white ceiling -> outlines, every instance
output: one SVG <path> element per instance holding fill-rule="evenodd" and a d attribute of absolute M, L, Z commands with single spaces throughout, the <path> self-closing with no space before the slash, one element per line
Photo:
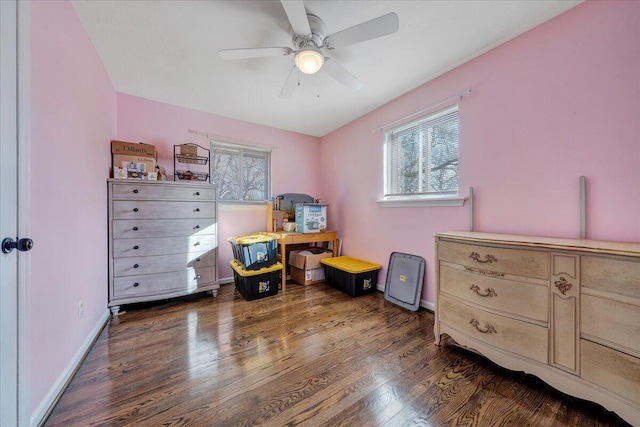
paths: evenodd
<path fill-rule="evenodd" d="M 339 63 L 364 83 L 363 89 L 351 93 L 324 73 L 300 77 L 300 85 L 291 99 L 279 99 L 279 93 L 293 65 L 293 56 L 235 60 L 222 60 L 218 54 L 219 49 L 249 47 L 292 47 L 288 20 L 279 0 L 227 1 L 74 0 L 75 7 L 104 65 L 116 91 L 219 115 L 315 136 L 323 136 L 376 108 L 563 12 L 581 2 L 573 0 L 401 1 L 305 1 L 306 11 L 318 16 L 326 23 L 328 35 L 393 11 L 399 16 L 400 30 L 395 34 L 324 53 Z"/>

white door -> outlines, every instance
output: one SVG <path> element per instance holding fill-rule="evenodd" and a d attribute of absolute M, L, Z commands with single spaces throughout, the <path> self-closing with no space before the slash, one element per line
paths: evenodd
<path fill-rule="evenodd" d="M 16 1 L 0 1 L 0 173 L 0 239 L 10 236 L 16 238 L 18 233 L 17 224 L 17 51 L 17 36 Z M 18 305 L 17 294 L 17 256 L 15 251 L 11 254 L 0 253 L 0 340 L 1 344 L 0 357 L 0 425 L 5 426 L 17 425 L 17 402 L 18 390 L 17 386 L 18 360 L 17 309 Z"/>
<path fill-rule="evenodd" d="M 20 100 L 25 100 L 24 87 L 20 81 L 24 80 L 28 87 L 29 74 L 20 64 L 28 63 L 25 50 L 22 45 L 22 36 L 29 28 L 19 29 L 19 22 L 28 10 L 18 4 L 17 0 L 0 0 L 0 242 L 0 315 L 0 426 L 25 426 L 29 424 L 28 388 L 26 384 L 28 368 L 28 327 L 28 314 L 24 309 L 27 305 L 23 297 L 25 280 L 28 273 L 28 257 L 15 250 L 9 252 L 10 246 L 5 246 L 5 238 L 11 238 L 17 245 L 19 233 L 25 231 L 25 225 L 29 222 L 28 218 L 21 219 L 18 215 L 23 213 L 18 203 L 29 196 L 23 177 L 27 176 L 24 136 L 20 135 L 23 124 L 19 123 L 18 119 L 29 105 L 21 105 Z M 22 240 L 23 247 L 27 240 Z"/>

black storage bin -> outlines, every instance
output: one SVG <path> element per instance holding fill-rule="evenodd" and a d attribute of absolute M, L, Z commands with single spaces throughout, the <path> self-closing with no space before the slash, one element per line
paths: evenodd
<path fill-rule="evenodd" d="M 374 292 L 376 289 L 378 273 L 382 265 L 346 256 L 341 257 L 325 258 L 321 260 L 324 269 L 325 277 L 325 283 L 348 294 L 353 297 L 356 297 Z"/>
<path fill-rule="evenodd" d="M 239 261 L 246 270 L 257 270 L 274 265 L 277 261 L 277 240 L 278 236 L 272 233 L 256 233 L 252 234 L 234 237 L 229 237 L 228 240 L 232 246 L 234 258 Z"/>
<path fill-rule="evenodd" d="M 237 260 L 233 260 L 229 262 L 234 272 L 234 279 L 235 287 L 244 298 L 249 301 L 270 296 L 277 295 L 280 281 L 280 275 L 283 265 L 278 262 L 272 266 L 257 270 L 245 270 Z"/>

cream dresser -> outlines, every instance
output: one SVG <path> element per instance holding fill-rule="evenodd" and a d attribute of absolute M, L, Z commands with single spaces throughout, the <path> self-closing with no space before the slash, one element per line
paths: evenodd
<path fill-rule="evenodd" d="M 109 278 L 108 305 L 114 315 L 118 313 L 121 305 L 140 302 L 157 300 L 206 291 L 210 291 L 215 298 L 219 289 L 217 263 L 217 188 L 211 184 L 158 181 L 110 180 L 108 182 Z"/>
<path fill-rule="evenodd" d="M 574 396 L 596 402 L 619 415 L 633 425 L 640 425 L 640 244 L 572 239 L 549 238 L 470 232 L 453 232 L 436 234 L 436 293 L 435 340 L 439 346 L 442 334 L 447 334 L 459 344 L 482 354 L 502 366 L 535 375 L 557 389 Z"/>

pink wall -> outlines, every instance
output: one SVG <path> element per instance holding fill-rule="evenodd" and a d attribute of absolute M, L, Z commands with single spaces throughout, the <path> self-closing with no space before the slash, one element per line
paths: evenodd
<path fill-rule="evenodd" d="M 110 161 L 108 142 L 115 134 L 116 96 L 105 70 L 81 23 L 71 2 L 34 1 L 31 5 L 31 164 L 32 236 L 35 243 L 31 258 L 31 410 L 35 410 L 52 390 L 57 379 L 68 366 L 76 353 L 107 313 L 107 228 L 106 178 Z M 84 306 L 84 317 L 78 320 L 78 303 L 82 299 Z"/>
<path fill-rule="evenodd" d="M 587 178 L 587 237 L 592 239 L 640 241 L 640 130 L 640 2 L 607 2 L 587 2 L 370 113 L 323 138 L 321 155 L 324 174 L 323 187 L 328 189 L 323 196 L 331 205 L 332 219 L 344 239 L 342 252 L 386 265 L 391 251 L 407 252 L 426 257 L 428 270 L 422 298 L 432 302 L 434 298 L 434 232 L 468 229 L 468 208 L 425 207 L 421 208 L 381 208 L 375 202 L 382 196 L 382 133 L 371 130 L 429 106 L 469 88 L 474 91 L 460 103 L 460 194 L 467 197 L 469 185 L 475 188 L 476 231 L 515 233 L 563 237 L 579 237 L 579 176 Z M 384 283 L 386 272 L 380 272 L 379 282 Z"/>
<path fill-rule="evenodd" d="M 213 134 L 252 145 L 268 147 L 275 147 L 272 151 L 272 194 L 276 195 L 287 192 L 304 193 L 317 197 L 320 188 L 321 172 L 319 159 L 320 153 L 319 138 L 295 133 L 237 120 L 119 93 L 117 97 L 117 139 L 128 141 L 151 143 L 158 149 L 158 163 L 166 168 L 168 173 L 173 174 L 173 144 L 194 143 L 208 148 L 208 139 L 188 132 L 194 130 Z M 266 226 L 266 213 L 265 206 L 221 204 L 219 208 L 219 245 L 220 279 L 230 278 L 234 275 L 227 262 L 233 258 L 230 245 L 227 241 L 228 237 L 259 231 L 264 231 Z"/>

